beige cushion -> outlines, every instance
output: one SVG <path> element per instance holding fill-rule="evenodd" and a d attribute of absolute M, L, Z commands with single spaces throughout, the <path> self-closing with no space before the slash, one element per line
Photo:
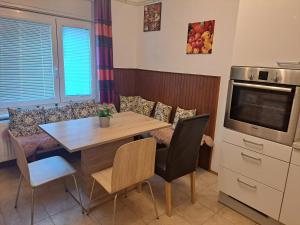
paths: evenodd
<path fill-rule="evenodd" d="M 141 97 L 139 96 L 120 96 L 120 112 L 133 111 L 136 109 L 138 102 Z"/>
<path fill-rule="evenodd" d="M 141 98 L 139 98 L 137 106 L 133 111 L 140 114 L 147 116 L 151 116 L 151 114 L 153 110 L 155 103 L 156 102 L 149 101 L 145 99 Z"/>
<path fill-rule="evenodd" d="M 164 104 L 160 102 L 158 102 L 156 106 L 154 114 L 154 118 L 161 121 L 169 123 L 167 122 L 169 122 L 172 109 L 172 107 Z"/>
<path fill-rule="evenodd" d="M 9 124 L 9 128 L 12 133 L 15 137 L 22 136 L 27 136 L 40 133 L 43 131 L 37 126 L 40 124 L 44 124 L 45 122 L 45 112 L 44 108 L 28 109 L 16 109 L 8 108 L 9 118 L 10 122 Z"/>
<path fill-rule="evenodd" d="M 172 127 L 173 127 L 174 130 L 180 118 L 181 119 L 188 118 L 192 117 L 196 115 L 196 109 L 189 110 L 183 109 L 179 107 L 177 107 L 173 123 Z"/>

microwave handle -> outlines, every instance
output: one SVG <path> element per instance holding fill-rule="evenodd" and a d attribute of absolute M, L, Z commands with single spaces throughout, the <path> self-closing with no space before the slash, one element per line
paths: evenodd
<path fill-rule="evenodd" d="M 243 83 L 237 82 L 233 82 L 233 86 L 245 87 L 252 88 L 267 90 L 277 91 L 290 93 L 291 91 L 292 93 L 292 88 L 288 88 L 282 87 L 271 86 L 256 84 Z"/>

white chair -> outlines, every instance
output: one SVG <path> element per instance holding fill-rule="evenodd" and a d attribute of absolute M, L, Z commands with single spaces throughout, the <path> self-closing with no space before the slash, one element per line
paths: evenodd
<path fill-rule="evenodd" d="M 117 151 L 113 162 L 113 166 L 96 173 L 92 174 L 93 180 L 92 189 L 90 195 L 90 200 L 92 200 L 93 191 L 94 191 L 95 182 L 99 183 L 109 194 L 115 194 L 114 200 L 113 217 L 113 224 L 115 224 L 116 208 L 116 201 L 118 196 L 118 192 L 134 185 L 142 183 L 146 183 L 149 187 L 150 192 L 154 206 L 155 213 L 158 219 L 158 214 L 156 205 L 150 182 L 146 180 L 153 176 L 154 176 L 154 171 L 156 148 L 156 142 L 154 138 L 147 138 L 140 140 L 131 142 L 121 146 Z"/>
<path fill-rule="evenodd" d="M 17 160 L 17 164 L 19 168 L 21 173 L 15 203 L 15 208 L 17 208 L 17 205 L 20 191 L 23 178 L 26 180 L 31 187 L 32 192 L 31 199 L 31 225 L 33 225 L 34 221 L 34 199 L 35 189 L 43 185 L 55 180 L 69 176 L 73 177 L 74 182 L 79 198 L 79 202 L 82 209 L 82 213 L 85 213 L 82 205 L 81 196 L 78 188 L 77 181 L 75 175 L 76 171 L 66 160 L 59 156 L 50 157 L 45 159 L 40 160 L 29 163 L 26 158 L 25 153 L 22 147 L 19 143 L 17 139 L 12 135 L 9 130 L 10 139 L 16 155 Z"/>

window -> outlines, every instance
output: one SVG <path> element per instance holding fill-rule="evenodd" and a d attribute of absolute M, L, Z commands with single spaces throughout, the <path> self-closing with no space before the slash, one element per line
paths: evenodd
<path fill-rule="evenodd" d="M 0 8 L 0 108 L 13 107 L 41 104 L 65 102 L 71 100 L 79 100 L 94 97 L 94 73 L 92 61 L 93 57 L 91 45 L 91 23 L 80 21 L 60 18 L 32 13 Z"/>
<path fill-rule="evenodd" d="M 86 29 L 77 28 L 69 27 L 64 27 L 62 32 L 63 36 L 63 50 L 64 70 L 64 74 L 65 96 L 90 96 L 92 92 L 91 85 L 91 58 L 90 35 L 90 31 Z"/>
<path fill-rule="evenodd" d="M 40 100 L 46 100 L 55 98 L 55 87 L 53 67 L 52 39 L 51 32 L 51 26 L 47 24 L 36 23 L 25 21 L 0 18 L 0 100 L 1 104 L 6 104 L 22 102 L 26 102 Z"/>

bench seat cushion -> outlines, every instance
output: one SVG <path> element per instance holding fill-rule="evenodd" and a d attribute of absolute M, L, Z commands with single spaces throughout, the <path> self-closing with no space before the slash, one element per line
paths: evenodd
<path fill-rule="evenodd" d="M 29 157 L 33 155 L 37 152 L 44 152 L 52 150 L 57 148 L 60 147 L 60 144 L 47 134 L 43 132 L 39 134 L 35 134 L 28 136 L 21 136 L 17 137 L 18 142 L 20 143 L 24 150 L 26 157 Z"/>
<path fill-rule="evenodd" d="M 161 129 L 153 131 L 150 132 L 150 135 L 156 139 L 158 144 L 161 144 L 170 145 L 170 144 L 174 130 L 175 129 L 169 128 L 164 128 L 162 129 Z M 205 135 L 203 135 L 201 145 L 203 145 L 203 143 L 207 144 L 208 146 L 213 147 L 214 143 L 213 139 L 209 136 Z"/>

